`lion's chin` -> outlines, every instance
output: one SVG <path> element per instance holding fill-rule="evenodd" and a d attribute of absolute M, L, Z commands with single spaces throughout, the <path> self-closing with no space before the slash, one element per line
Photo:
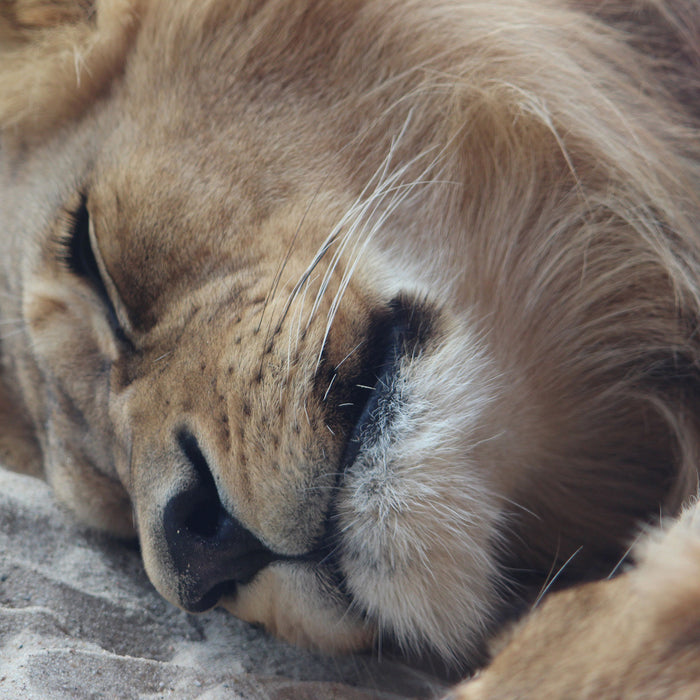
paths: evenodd
<path fill-rule="evenodd" d="M 235 596 L 222 598 L 220 605 L 240 619 L 253 624 L 263 625 L 267 632 L 292 644 L 328 653 L 342 654 L 370 649 L 376 637 L 376 631 L 372 625 L 357 615 L 348 603 L 329 589 L 321 573 L 304 565 L 274 564 L 260 572 L 250 584 L 240 587 Z"/>

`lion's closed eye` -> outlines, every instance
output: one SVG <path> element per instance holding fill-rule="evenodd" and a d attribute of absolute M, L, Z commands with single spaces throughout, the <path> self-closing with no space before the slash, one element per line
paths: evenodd
<path fill-rule="evenodd" d="M 78 206 L 65 212 L 67 229 L 60 240 L 62 261 L 70 272 L 87 283 L 103 304 L 109 324 L 115 335 L 121 342 L 129 342 L 112 297 L 116 296 L 115 285 L 109 281 L 111 295 L 106 283 L 107 273 L 103 262 L 98 261 L 98 247 L 88 207 L 88 200 L 86 194 L 80 194 Z"/>

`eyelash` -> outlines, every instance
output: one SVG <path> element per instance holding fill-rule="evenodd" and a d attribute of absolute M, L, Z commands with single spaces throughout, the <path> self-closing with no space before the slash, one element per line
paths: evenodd
<path fill-rule="evenodd" d="M 83 193 L 78 207 L 68 213 L 69 225 L 67 235 L 63 242 L 64 249 L 63 259 L 71 273 L 87 282 L 98 296 L 107 310 L 108 320 L 113 331 L 120 340 L 127 341 L 126 337 L 120 323 L 114 306 L 111 300 L 95 257 L 89 233 L 90 216 L 87 207 L 87 197 Z"/>

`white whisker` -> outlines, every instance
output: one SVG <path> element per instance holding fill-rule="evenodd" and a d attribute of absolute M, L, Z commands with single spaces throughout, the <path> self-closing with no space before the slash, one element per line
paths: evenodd
<path fill-rule="evenodd" d="M 350 357 L 367 341 L 362 340 L 346 354 L 344 358 L 335 366 L 334 371 L 337 371 L 349 357 Z"/>
<path fill-rule="evenodd" d="M 169 356 L 173 354 L 174 350 L 171 350 L 161 355 L 154 360 L 153 359 L 153 364 L 160 362 L 160 361 Z"/>
<path fill-rule="evenodd" d="M 644 533 L 639 533 L 634 540 L 626 550 L 622 556 L 613 568 L 607 578 L 608 581 L 613 578 L 619 569 L 623 564 L 640 539 Z"/>
<path fill-rule="evenodd" d="M 337 377 L 337 374 L 334 374 L 329 384 L 323 397 L 322 401 L 325 402 L 330 391 Z"/>
<path fill-rule="evenodd" d="M 543 598 L 569 563 L 573 560 L 576 555 L 582 550 L 583 546 L 579 546 L 576 551 L 572 553 L 570 557 L 564 562 L 554 575 L 541 590 L 533 604 L 533 609 L 537 607 Z"/>

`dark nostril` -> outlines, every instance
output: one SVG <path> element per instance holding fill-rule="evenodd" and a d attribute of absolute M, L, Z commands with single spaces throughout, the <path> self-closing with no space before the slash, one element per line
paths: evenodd
<path fill-rule="evenodd" d="M 194 469 L 196 477 L 196 484 L 194 488 L 188 491 L 187 499 L 181 499 L 176 517 L 189 532 L 205 539 L 213 538 L 221 526 L 221 522 L 227 514 L 220 500 L 215 482 L 206 460 L 200 449 L 196 439 L 192 434 L 181 430 L 178 436 L 178 442 L 181 449 Z"/>
<path fill-rule="evenodd" d="M 221 595 L 234 593 L 237 585 L 247 583 L 263 568 L 276 559 L 276 555 L 226 510 L 219 496 L 212 473 L 195 437 L 186 430 L 178 432 L 177 440 L 193 471 L 190 485 L 172 497 L 164 507 L 163 526 L 166 543 L 178 581 L 178 601 L 184 608 L 197 613 L 216 605 Z"/>

